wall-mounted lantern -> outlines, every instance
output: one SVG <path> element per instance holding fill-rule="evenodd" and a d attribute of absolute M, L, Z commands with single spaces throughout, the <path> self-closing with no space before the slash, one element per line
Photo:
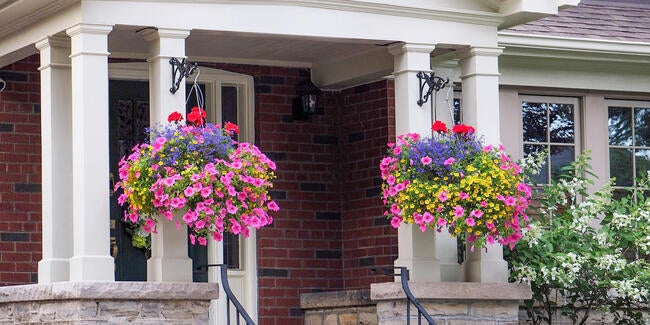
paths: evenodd
<path fill-rule="evenodd" d="M 297 91 L 300 97 L 294 100 L 293 117 L 294 120 L 308 120 L 311 115 L 315 113 L 315 112 L 318 107 L 319 97 L 322 91 L 317 87 L 310 81 L 308 82 L 298 87 Z"/>

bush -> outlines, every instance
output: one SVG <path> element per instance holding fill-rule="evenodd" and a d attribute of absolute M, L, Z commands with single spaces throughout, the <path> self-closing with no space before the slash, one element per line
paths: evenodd
<path fill-rule="evenodd" d="M 527 313 L 533 324 L 551 323 L 558 313 L 572 320 L 574 324 L 585 324 L 595 310 L 610 314 L 616 323 L 629 324 L 644 324 L 642 310 L 647 312 L 650 281 L 650 265 L 647 260 L 650 253 L 650 199 L 647 195 L 649 180 L 647 175 L 639 181 L 636 190 L 630 190 L 615 198 L 611 180 L 595 193 L 588 193 L 586 188 L 593 183 L 594 176 L 590 171 L 589 158 L 584 155 L 564 169 L 565 173 L 559 181 L 540 187 L 534 196 L 537 207 L 530 225 L 519 245 L 512 251 L 506 249 L 504 254 L 511 268 L 511 280 L 530 284 L 533 292 L 533 298 L 525 302 Z M 523 166 L 535 166 L 535 158 L 529 158 L 523 162 Z"/>

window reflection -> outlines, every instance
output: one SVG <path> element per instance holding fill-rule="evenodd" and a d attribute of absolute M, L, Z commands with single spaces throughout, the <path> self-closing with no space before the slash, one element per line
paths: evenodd
<path fill-rule="evenodd" d="M 574 143 L 574 109 L 573 105 L 563 104 L 549 104 L 549 116 L 551 120 L 550 125 L 550 142 L 557 143 Z"/>
<path fill-rule="evenodd" d="M 537 103 L 523 102 L 522 105 L 523 130 L 525 142 L 547 142 L 547 126 L 548 128 L 546 105 L 545 103 Z"/>
<path fill-rule="evenodd" d="M 632 187 L 636 185 L 636 178 L 644 176 L 650 168 L 650 108 L 644 107 L 634 107 L 631 105 L 626 107 L 623 102 L 623 105 L 611 106 L 608 109 L 609 141 L 610 177 L 616 177 L 615 185 L 622 187 Z"/>
<path fill-rule="evenodd" d="M 635 146 L 650 146 L 650 108 L 635 108 Z"/>
<path fill-rule="evenodd" d="M 562 173 L 562 168 L 568 165 L 574 160 L 576 151 L 575 146 L 576 130 L 576 105 L 570 102 L 575 100 L 568 97 L 567 102 L 557 101 L 544 102 L 543 100 L 522 101 L 522 118 L 524 149 L 525 155 L 543 151 L 548 153 L 547 161 L 542 168 L 539 175 L 535 175 L 535 181 L 539 184 L 546 184 L 553 180 L 557 180 Z"/>

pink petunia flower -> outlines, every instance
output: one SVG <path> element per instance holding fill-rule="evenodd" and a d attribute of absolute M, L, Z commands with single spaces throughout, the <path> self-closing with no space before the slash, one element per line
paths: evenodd
<path fill-rule="evenodd" d="M 445 191 L 441 191 L 438 196 L 439 201 L 441 202 L 445 202 L 448 198 L 448 193 Z"/>
<path fill-rule="evenodd" d="M 453 164 L 455 162 L 455 158 L 451 157 L 447 159 L 444 162 L 444 164 L 445 166 Z"/>
<path fill-rule="evenodd" d="M 424 157 L 420 159 L 420 160 L 423 165 L 430 165 L 432 161 L 432 158 L 431 158 L 427 156 Z"/>
<path fill-rule="evenodd" d="M 483 214 L 480 210 L 472 210 L 470 213 L 470 217 L 479 218 L 480 218 L 484 215 Z"/>
<path fill-rule="evenodd" d="M 476 223 L 475 224 L 475 220 L 471 217 L 469 217 L 465 219 L 466 224 L 471 227 L 474 227 Z"/>
<path fill-rule="evenodd" d="M 442 218 L 439 218 L 437 222 L 438 226 L 443 227 L 447 225 L 447 223 L 446 219 Z"/>
<path fill-rule="evenodd" d="M 458 194 L 460 199 L 465 200 L 469 198 L 469 195 L 467 193 L 463 192 L 459 192 L 459 194 Z"/>
<path fill-rule="evenodd" d="M 399 227 L 402 222 L 402 218 L 397 216 L 395 216 L 391 218 L 391 225 L 392 227 L 398 229 L 396 228 L 400 228 Z"/>
<path fill-rule="evenodd" d="M 462 207 L 458 205 L 457 204 L 454 208 L 454 213 L 455 217 L 460 217 L 464 215 L 465 209 Z"/>

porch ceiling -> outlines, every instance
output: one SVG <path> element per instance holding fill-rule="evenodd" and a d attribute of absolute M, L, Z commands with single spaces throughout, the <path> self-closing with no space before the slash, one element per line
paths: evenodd
<path fill-rule="evenodd" d="M 362 83 L 373 81 L 392 73 L 393 67 L 393 57 L 388 51 L 387 46 L 395 42 L 388 40 L 357 40 L 247 33 L 198 30 L 192 30 L 186 42 L 186 53 L 191 61 L 253 64 L 312 68 L 312 80 L 321 88 L 330 89 L 339 89 Z M 148 44 L 139 33 L 147 27 L 117 25 L 109 36 L 109 51 L 112 58 L 129 58 L 146 59 L 148 55 Z"/>
<path fill-rule="evenodd" d="M 273 35 L 197 30 L 192 30 L 186 42 L 186 53 L 191 59 L 224 62 L 241 62 L 248 63 L 253 62 L 277 65 L 309 67 L 318 62 L 326 62 L 334 59 L 348 57 L 373 50 L 391 42 L 386 40 L 368 41 L 358 41 L 318 38 L 305 38 Z M 145 27 L 131 26 L 116 26 L 109 36 L 109 49 L 112 57 L 133 58 L 147 58 L 148 46 L 138 31 L 143 30 Z"/>

